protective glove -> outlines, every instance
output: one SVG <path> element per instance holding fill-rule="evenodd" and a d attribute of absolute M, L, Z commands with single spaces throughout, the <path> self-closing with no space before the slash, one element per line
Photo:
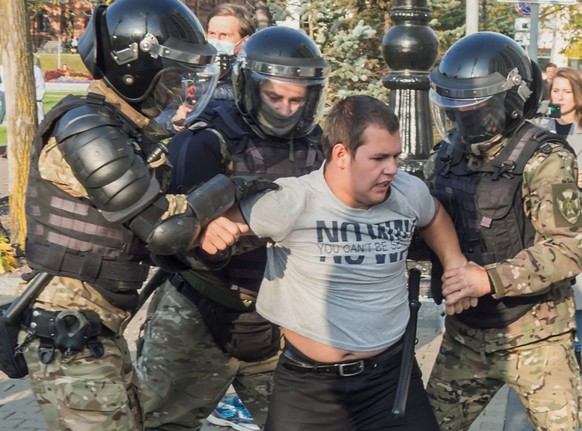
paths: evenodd
<path fill-rule="evenodd" d="M 276 183 L 259 177 L 249 176 L 231 176 L 231 181 L 235 188 L 235 201 L 239 202 L 246 197 L 256 194 L 262 191 L 271 190 L 277 190 L 280 186 Z"/>

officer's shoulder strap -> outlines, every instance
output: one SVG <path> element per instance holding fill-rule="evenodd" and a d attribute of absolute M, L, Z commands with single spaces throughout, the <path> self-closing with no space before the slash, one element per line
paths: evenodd
<path fill-rule="evenodd" d="M 551 152 L 550 143 L 559 143 L 567 150 L 573 152 L 568 143 L 561 136 L 527 122 L 526 121 L 514 134 L 500 155 L 495 160 L 494 164 L 498 170 L 496 175 L 500 175 L 505 172 L 510 172 L 514 174 L 522 174 L 526 165 L 535 152 L 539 150 L 546 153 Z"/>
<path fill-rule="evenodd" d="M 213 133 L 218 139 L 220 146 L 221 166 L 225 175 L 232 175 L 234 171 L 231 152 L 229 148 L 229 144 L 224 134 L 214 126 L 214 122 L 206 118 L 200 118 L 188 128 L 194 134 L 196 134 L 203 130 Z M 182 163 L 176 167 L 176 177 L 180 179 L 183 174 L 186 167 L 186 163 Z M 186 160 L 187 145 L 183 145 L 180 149 L 179 160 Z M 223 108 L 218 108 L 214 111 L 222 109 Z"/>
<path fill-rule="evenodd" d="M 434 166 L 434 170 L 428 180 L 433 180 L 438 175 L 447 175 L 450 170 L 454 171 L 458 174 L 466 173 L 466 167 L 461 163 L 467 154 L 467 152 L 463 145 L 460 144 L 460 138 L 457 134 L 453 134 L 449 137 L 449 141 L 443 140 L 436 144 L 434 148 L 435 153 Z"/>

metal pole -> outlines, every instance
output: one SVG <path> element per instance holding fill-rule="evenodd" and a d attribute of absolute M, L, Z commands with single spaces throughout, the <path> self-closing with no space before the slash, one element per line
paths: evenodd
<path fill-rule="evenodd" d="M 479 31 L 479 0 L 466 0 L 466 35 L 470 35 Z"/>
<path fill-rule="evenodd" d="M 428 25 L 432 17 L 426 0 L 395 0 L 389 16 L 395 24 L 385 33 L 382 44 L 383 57 L 390 70 L 382 79 L 383 85 L 390 90 L 390 104 L 399 118 L 401 126 L 401 139 L 403 148 L 401 168 L 422 177 L 422 165 L 415 161 L 427 158 L 434 144 L 432 121 L 428 98 L 429 83 L 428 74 L 438 57 L 438 37 Z"/>
<path fill-rule="evenodd" d="M 531 59 L 536 62 L 538 61 L 538 44 L 539 22 L 539 3 L 531 3 L 531 11 L 530 15 L 531 19 L 530 26 L 530 39 L 529 50 L 528 54 Z"/>

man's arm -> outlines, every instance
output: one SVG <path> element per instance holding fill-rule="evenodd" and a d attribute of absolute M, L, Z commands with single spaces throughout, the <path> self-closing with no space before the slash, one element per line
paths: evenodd
<path fill-rule="evenodd" d="M 467 264 L 467 260 L 460 250 L 458 239 L 453 223 L 448 214 L 437 199 L 433 198 L 436 206 L 435 215 L 431 223 L 427 226 L 420 229 L 420 234 L 424 240 L 438 257 L 445 271 L 456 268 L 463 267 Z M 477 304 L 476 298 L 464 297 L 454 301 L 447 299 L 445 294 L 446 308 L 446 312 L 449 314 L 457 313 Z"/>
<path fill-rule="evenodd" d="M 467 260 L 461 252 L 456 232 L 453 224 L 448 214 L 437 199 L 433 198 L 435 202 L 435 216 L 428 226 L 420 228 L 420 234 L 425 241 L 438 257 L 445 270 L 462 266 L 466 264 Z"/>

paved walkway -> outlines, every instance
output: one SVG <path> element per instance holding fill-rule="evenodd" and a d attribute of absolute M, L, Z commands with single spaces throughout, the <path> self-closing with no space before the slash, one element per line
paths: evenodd
<path fill-rule="evenodd" d="M 0 372 L 0 430 L 37 431 L 47 431 L 44 421 L 30 389 L 28 379 L 13 380 L 7 379 L 4 374 Z M 521 406 L 513 393 L 504 388 L 496 396 L 487 408 L 472 426 L 469 431 L 532 431 L 532 427 L 528 423 Z M 420 310 L 418 336 L 418 342 L 416 352 L 425 380 L 429 375 L 437 353 L 441 337 L 441 320 L 439 316 L 439 311 L 431 300 L 425 299 Z M 0 278 L 0 303 L 8 302 L 13 296 L 14 289 L 19 280 L 19 274 L 2 274 Z M 0 158 L 0 199 L 6 199 L 8 188 L 8 160 Z M 126 335 L 132 347 L 145 312 L 141 311 L 132 321 L 127 330 Z M 202 430 L 207 431 L 227 430 L 226 428 L 205 424 Z"/>

